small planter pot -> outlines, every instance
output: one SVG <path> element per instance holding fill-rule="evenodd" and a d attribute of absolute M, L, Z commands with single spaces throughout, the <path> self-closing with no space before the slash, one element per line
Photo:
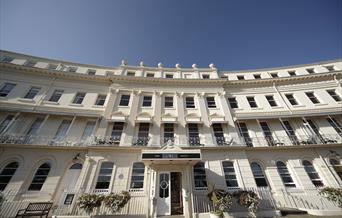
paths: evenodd
<path fill-rule="evenodd" d="M 221 213 L 214 212 L 210 212 L 210 218 L 222 218 L 223 216 L 223 214 Z"/>

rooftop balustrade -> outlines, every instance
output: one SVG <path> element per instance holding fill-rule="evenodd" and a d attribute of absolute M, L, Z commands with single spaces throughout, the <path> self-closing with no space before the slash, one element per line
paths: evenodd
<path fill-rule="evenodd" d="M 74 137 L 66 136 L 68 137 L 58 137 L 38 135 L 2 134 L 4 135 L 0 135 L 0 144 L 18 144 L 54 146 L 71 147 L 84 147 L 97 146 L 101 147 L 120 146 L 149 147 L 179 146 L 184 147 L 240 147 L 254 147 L 293 146 L 323 144 L 342 144 L 342 136 L 335 134 L 308 136 L 304 135 L 282 136 L 252 137 L 206 137 L 202 136 L 198 137 L 186 137 L 184 136 L 168 137 L 153 136 L 149 137 L 136 137 L 128 136 L 124 137 L 116 136 L 99 136 L 93 135 L 86 138 Z"/>

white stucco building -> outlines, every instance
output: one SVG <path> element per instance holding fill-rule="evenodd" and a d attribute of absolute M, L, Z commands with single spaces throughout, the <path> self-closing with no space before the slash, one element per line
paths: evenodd
<path fill-rule="evenodd" d="M 258 193 L 262 200 L 257 216 L 279 215 L 283 208 L 299 209 L 315 215 L 342 215 L 341 209 L 316 193 L 319 187 L 342 187 L 342 179 L 342 61 L 338 60 L 278 68 L 232 72 L 218 71 L 212 63 L 208 68 L 200 68 L 194 64 L 191 68 L 183 68 L 178 64 L 173 68 L 167 68 L 160 64 L 156 67 L 148 67 L 141 63 L 135 67 L 123 62 L 119 67 L 104 67 L 53 60 L 9 52 L 1 50 L 0 77 L 0 189 L 7 200 L 3 205 L 0 213 L 2 217 L 13 216 L 29 202 L 42 201 L 53 201 L 55 206 L 50 215 L 62 216 L 83 214 L 76 208 L 77 197 L 83 193 L 106 193 L 127 190 L 131 192 L 132 198 L 122 213 L 144 217 L 153 217 L 165 215 L 181 215 L 185 217 L 208 217 L 209 207 L 206 190 L 209 183 L 226 190 L 248 189 Z M 248 212 L 234 203 L 230 214 L 245 216 Z M 102 208 L 96 214 L 105 214 Z"/>

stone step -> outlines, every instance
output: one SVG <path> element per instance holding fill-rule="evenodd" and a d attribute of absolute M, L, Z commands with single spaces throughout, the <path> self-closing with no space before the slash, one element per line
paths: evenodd
<path fill-rule="evenodd" d="M 168 215 L 164 216 L 156 216 L 159 218 L 159 217 L 162 218 L 185 218 L 185 216 L 183 215 Z"/>

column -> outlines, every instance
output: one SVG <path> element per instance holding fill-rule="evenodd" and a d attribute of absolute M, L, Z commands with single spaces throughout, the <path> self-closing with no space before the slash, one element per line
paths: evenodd
<path fill-rule="evenodd" d="M 257 186 L 252 172 L 248 158 L 245 153 L 239 153 L 241 154 L 237 154 L 236 160 L 236 164 L 239 171 L 240 171 L 237 175 L 241 177 L 239 178 L 242 182 L 244 184 L 240 184 L 245 188 L 256 188 Z"/>
<path fill-rule="evenodd" d="M 306 189 L 315 189 L 315 187 L 309 177 L 302 164 L 300 159 L 296 159 L 298 160 L 289 160 L 287 165 L 288 171 L 289 169 L 290 174 L 296 185 L 296 187 Z M 293 169 L 293 171 L 295 173 L 291 173 L 291 165 Z"/>
<path fill-rule="evenodd" d="M 161 134 L 161 100 L 163 93 L 164 92 L 158 92 L 154 91 L 153 96 L 153 103 L 154 101 L 153 110 L 153 120 L 151 128 L 150 133 L 152 136 L 150 145 L 153 146 L 160 146 L 161 144 L 160 136 Z"/>
<path fill-rule="evenodd" d="M 112 114 L 114 105 L 118 97 L 119 89 L 112 90 L 111 87 L 108 94 L 108 98 L 107 103 L 104 110 L 103 115 L 100 120 L 96 133 L 96 135 L 100 136 L 101 137 L 106 136 L 106 133 L 108 125 L 108 119 L 110 119 Z"/>
<path fill-rule="evenodd" d="M 178 145 L 182 146 L 186 146 L 187 145 L 187 141 L 186 138 L 187 137 L 186 130 L 185 112 L 184 97 L 183 99 L 184 93 L 182 92 L 176 92 L 176 108 L 178 116 L 178 124 L 179 125 L 175 126 L 175 133 L 176 139 L 175 143 Z"/>
<path fill-rule="evenodd" d="M 230 106 L 229 108 L 228 103 L 225 94 L 227 93 L 224 91 L 218 93 L 218 97 L 220 106 L 221 106 L 221 109 L 222 115 L 223 113 L 228 124 L 228 129 L 229 135 L 233 138 L 239 138 L 239 135 L 236 128 L 235 123 L 232 116 L 232 112 L 230 110 Z"/>
<path fill-rule="evenodd" d="M 202 131 L 204 138 L 201 137 L 201 143 L 205 145 L 206 146 L 212 146 L 214 145 L 213 136 L 211 130 L 209 121 L 208 114 L 207 106 L 205 100 L 205 93 L 197 93 L 197 97 L 199 108 L 200 116 L 203 123 L 202 127 Z"/>
<path fill-rule="evenodd" d="M 130 98 L 130 113 L 127 120 L 126 127 L 125 126 L 124 131 L 122 134 L 122 138 L 121 142 L 123 142 L 122 145 L 123 146 L 128 146 L 132 145 L 133 136 L 134 136 L 135 125 L 135 121 L 137 116 L 139 104 L 140 97 L 141 95 L 141 91 L 132 90 L 132 92 Z"/>

